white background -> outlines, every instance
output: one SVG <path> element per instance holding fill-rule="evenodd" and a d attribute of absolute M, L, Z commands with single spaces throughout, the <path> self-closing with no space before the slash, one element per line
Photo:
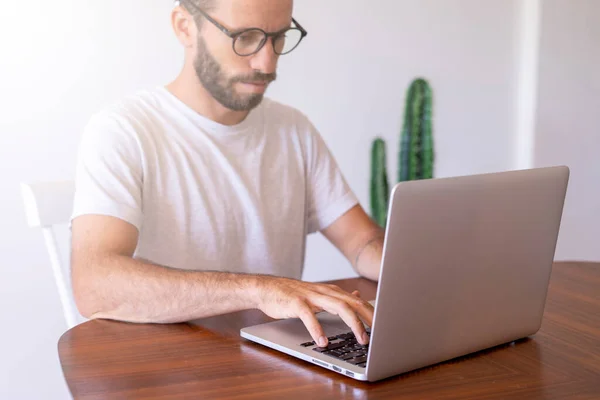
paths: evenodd
<path fill-rule="evenodd" d="M 294 53 L 281 59 L 279 77 L 269 96 L 295 106 L 309 115 L 321 132 L 363 205 L 368 208 L 370 143 L 377 134 L 387 139 L 390 178 L 395 180 L 397 141 L 401 126 L 405 92 L 411 80 L 419 76 L 427 77 L 434 89 L 434 122 L 438 177 L 505 170 L 538 165 L 568 164 L 572 170 L 572 180 L 556 259 L 600 260 L 600 175 L 597 158 L 600 141 L 600 49 L 600 2 L 591 0 L 297 0 L 294 15 L 309 32 L 308 38 Z M 60 399 L 69 397 L 58 363 L 56 344 L 65 327 L 40 231 L 27 228 L 18 186 L 21 181 L 71 179 L 81 130 L 91 113 L 129 93 L 169 82 L 179 71 L 183 55 L 169 28 L 170 1 L 128 0 L 32 0 L 25 2 L 3 1 L 0 10 L 0 249 L 2 256 L 0 283 L 0 399 Z M 316 280 L 353 276 L 350 266 L 320 236 L 310 238 L 305 279 Z"/>

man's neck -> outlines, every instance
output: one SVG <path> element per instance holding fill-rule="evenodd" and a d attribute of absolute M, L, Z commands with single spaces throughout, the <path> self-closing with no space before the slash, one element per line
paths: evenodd
<path fill-rule="evenodd" d="M 167 90 L 193 110 L 205 117 L 220 124 L 230 126 L 236 125 L 242 122 L 248 115 L 250 111 L 233 111 L 224 107 L 210 95 L 198 80 L 193 80 L 188 78 L 182 73 L 172 82 L 166 86 Z"/>

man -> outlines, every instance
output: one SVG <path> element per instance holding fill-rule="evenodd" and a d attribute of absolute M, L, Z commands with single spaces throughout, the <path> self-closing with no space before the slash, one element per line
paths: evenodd
<path fill-rule="evenodd" d="M 269 83 L 275 79 L 278 57 L 294 49 L 307 32 L 292 18 L 293 0 L 184 0 L 172 10 L 171 21 L 176 36 L 185 49 L 185 63 L 179 76 L 167 86 L 138 94 L 93 116 L 84 133 L 78 158 L 75 203 L 72 222 L 72 280 L 76 303 L 83 316 L 141 323 L 172 323 L 254 308 L 275 319 L 300 317 L 318 345 L 325 346 L 328 341 L 314 314 L 322 310 L 342 317 L 362 344 L 369 342 L 361 320 L 370 326 L 374 309 L 356 293 L 348 293 L 335 286 L 300 281 L 307 234 L 319 231 L 348 258 L 360 275 L 373 280 L 378 279 L 384 233 L 366 214 L 349 188 L 321 137 L 306 117 L 294 109 L 263 98 Z"/>

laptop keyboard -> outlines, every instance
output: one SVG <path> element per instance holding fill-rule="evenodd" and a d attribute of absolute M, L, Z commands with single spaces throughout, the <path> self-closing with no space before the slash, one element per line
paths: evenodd
<path fill-rule="evenodd" d="M 340 334 L 341 335 L 333 336 L 328 338 L 329 343 L 327 347 L 317 347 L 314 341 L 300 344 L 303 347 L 311 347 L 315 346 L 312 350 L 318 352 L 363 368 L 366 366 L 368 350 L 368 345 L 362 345 L 356 341 L 355 335 L 351 332 Z M 370 329 L 366 329 L 368 335 L 370 336 Z"/>

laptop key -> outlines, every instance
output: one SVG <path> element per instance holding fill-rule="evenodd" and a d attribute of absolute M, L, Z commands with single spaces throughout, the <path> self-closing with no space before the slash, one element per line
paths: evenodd
<path fill-rule="evenodd" d="M 351 352 L 343 355 L 343 359 L 346 360 L 348 360 L 362 356 L 363 356 L 363 354 L 355 352 Z"/>
<path fill-rule="evenodd" d="M 312 350 L 322 353 L 332 350 L 338 349 L 344 346 L 343 345 L 342 343 L 337 343 L 335 344 L 331 344 L 326 347 L 322 348 L 323 347 L 317 347 Z"/>
<path fill-rule="evenodd" d="M 337 338 L 340 339 L 347 339 L 354 338 L 354 335 L 351 333 L 347 333 L 343 334 L 337 335 Z"/>
<path fill-rule="evenodd" d="M 366 367 L 366 362 L 364 362 L 356 365 L 359 367 L 364 368 Z"/>
<path fill-rule="evenodd" d="M 303 347 L 309 347 L 315 345 L 315 343 L 313 340 L 312 342 L 307 342 L 300 345 Z"/>
<path fill-rule="evenodd" d="M 367 361 L 367 356 L 365 355 L 366 356 L 362 356 L 347 360 L 346 361 L 354 365 L 358 365 L 359 364 Z"/>
<path fill-rule="evenodd" d="M 341 343 L 332 343 L 334 344 L 330 344 L 326 347 L 330 350 L 334 350 L 343 348 L 344 345 Z"/>

